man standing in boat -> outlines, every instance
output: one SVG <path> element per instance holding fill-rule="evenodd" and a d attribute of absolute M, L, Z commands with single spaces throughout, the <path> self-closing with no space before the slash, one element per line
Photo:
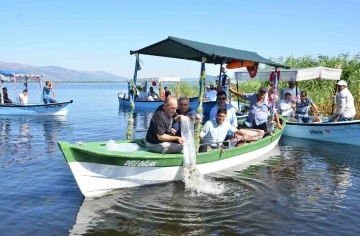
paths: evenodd
<path fill-rule="evenodd" d="M 272 108 L 268 101 L 267 97 L 268 89 L 265 87 L 260 87 L 257 93 L 249 93 L 247 94 L 239 91 L 235 91 L 230 87 L 230 92 L 236 95 L 241 97 L 245 100 L 249 100 L 250 104 L 249 113 L 247 119 L 243 122 L 242 128 L 246 128 L 259 129 L 264 130 L 267 134 L 268 130 L 269 132 L 267 123 L 269 115 L 272 111 Z M 275 110 L 275 121 L 278 128 L 283 129 L 282 125 L 281 125 L 279 117 Z"/>
<path fill-rule="evenodd" d="M 328 121 L 331 122 L 344 121 L 348 121 L 353 120 L 354 116 L 355 118 L 356 110 L 354 104 L 354 100 L 353 96 L 347 87 L 347 82 L 343 80 L 340 80 L 337 84 L 337 85 L 339 92 L 336 96 L 337 106 L 337 108 L 336 113 L 331 116 Z"/>
<path fill-rule="evenodd" d="M 296 86 L 296 82 L 295 78 L 291 78 L 288 83 L 289 86 L 285 88 L 284 88 L 282 93 L 283 95 L 281 99 L 285 99 L 285 95 L 288 93 L 290 93 L 292 97 L 292 98 L 295 102 L 299 100 L 299 97 L 301 92 L 300 88 Z"/>
<path fill-rule="evenodd" d="M 163 105 L 159 106 L 155 112 L 152 118 L 146 135 L 145 142 L 150 152 L 161 153 L 180 153 L 183 147 L 184 139 L 183 141 L 182 137 L 176 136 L 174 131 L 171 127 L 173 119 L 179 122 L 181 121 L 181 115 L 176 114 L 176 110 L 178 107 L 178 102 L 176 98 L 172 96 L 168 96 L 165 100 Z"/>
<path fill-rule="evenodd" d="M 47 104 L 52 103 L 56 103 L 55 97 L 56 95 L 54 89 L 53 91 L 53 86 L 52 82 L 48 81 L 46 81 L 45 85 L 46 85 L 43 89 L 42 95 L 44 103 Z M 52 93 L 52 97 L 50 96 L 50 92 Z"/>

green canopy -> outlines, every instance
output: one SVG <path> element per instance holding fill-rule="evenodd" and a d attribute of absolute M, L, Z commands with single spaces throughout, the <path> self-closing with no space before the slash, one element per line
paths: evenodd
<path fill-rule="evenodd" d="M 233 61 L 245 61 L 256 62 L 264 64 L 271 66 L 285 68 L 291 68 L 288 66 L 284 65 L 274 62 L 262 57 L 254 52 L 247 51 L 225 47 L 209 44 L 169 36 L 168 38 L 164 40 L 141 49 L 134 51 L 130 51 L 131 55 L 136 53 L 140 54 L 173 58 L 197 61 L 200 62 L 202 61 L 202 57 L 206 57 L 207 59 L 206 63 L 220 64 L 223 63 L 227 64 Z"/>

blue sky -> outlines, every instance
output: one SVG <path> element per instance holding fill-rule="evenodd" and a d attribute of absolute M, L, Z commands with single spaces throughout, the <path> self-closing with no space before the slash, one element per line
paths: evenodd
<path fill-rule="evenodd" d="M 41 66 L 51 65 L 64 67 L 69 69 L 94 71 L 100 70 L 127 77 L 132 77 L 135 57 L 130 55 L 129 51 L 141 48 L 171 36 L 252 51 L 266 57 L 315 55 L 322 54 L 331 56 L 346 53 L 354 54 L 360 52 L 360 1 L 354 0 L 335 1 L 331 0 L 319 0 L 315 1 L 305 0 L 270 0 L 247 1 L 237 0 L 233 1 L 175 0 L 111 0 L 96 1 L 92 0 L 52 0 L 21 1 L 13 0 L 0 3 L 1 50 L 0 61 L 11 62 Z M 199 77 L 200 63 L 181 60 L 148 56 L 140 56 L 144 63 L 138 76 L 166 76 Z M 218 66 L 207 65 L 207 74 L 218 74 Z"/>

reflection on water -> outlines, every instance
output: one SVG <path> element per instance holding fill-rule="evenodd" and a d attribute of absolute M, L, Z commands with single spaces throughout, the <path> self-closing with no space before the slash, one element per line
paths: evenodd
<path fill-rule="evenodd" d="M 54 153 L 57 149 L 58 133 L 67 123 L 66 117 L 1 117 L 0 120 L 0 151 L 0 163 L 8 163 L 12 155 L 23 154 L 27 154 L 31 153 L 34 145 L 44 148 L 42 152 L 49 153 Z"/>

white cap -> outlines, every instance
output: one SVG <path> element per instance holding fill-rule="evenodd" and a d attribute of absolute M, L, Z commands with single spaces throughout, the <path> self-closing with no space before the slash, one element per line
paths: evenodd
<path fill-rule="evenodd" d="M 210 85 L 206 85 L 206 88 L 210 88 Z"/>
<path fill-rule="evenodd" d="M 346 86 L 347 88 L 347 82 L 343 80 L 340 80 L 337 84 L 337 85 Z"/>

